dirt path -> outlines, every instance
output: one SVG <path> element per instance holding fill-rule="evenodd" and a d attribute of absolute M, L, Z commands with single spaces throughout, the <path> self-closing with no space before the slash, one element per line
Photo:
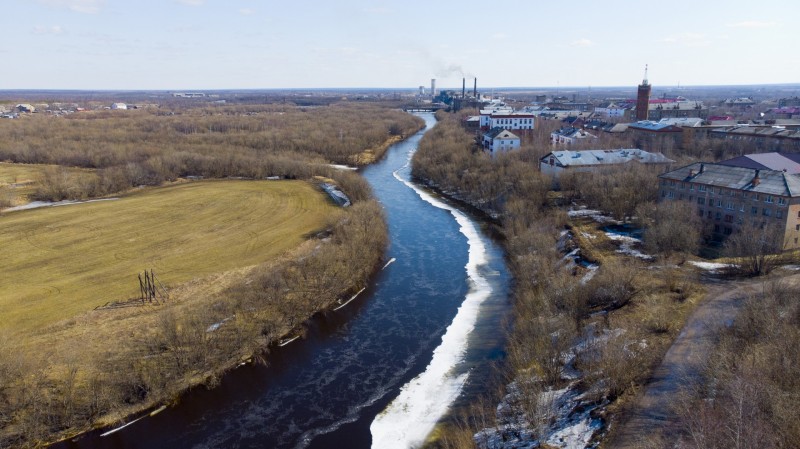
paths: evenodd
<path fill-rule="evenodd" d="M 606 447 L 613 448 L 641 448 L 648 447 L 647 440 L 659 434 L 668 435 L 674 431 L 675 417 L 671 410 L 672 400 L 682 387 L 689 386 L 700 381 L 701 369 L 708 353 L 713 347 L 714 336 L 719 326 L 734 319 L 743 304 L 743 299 L 762 288 L 762 279 L 736 282 L 728 281 L 711 281 L 706 298 L 692 314 L 681 332 L 665 355 L 660 365 L 653 374 L 643 394 L 639 396 L 626 417 L 614 434 Z M 800 275 L 792 275 L 788 279 L 797 280 Z"/>

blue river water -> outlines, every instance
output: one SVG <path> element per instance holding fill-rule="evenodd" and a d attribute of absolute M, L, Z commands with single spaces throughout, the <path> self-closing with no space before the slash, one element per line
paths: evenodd
<path fill-rule="evenodd" d="M 81 448 L 373 448 L 373 432 L 381 432 L 381 447 L 417 447 L 427 430 L 416 422 L 421 419 L 430 425 L 446 413 L 448 403 L 463 401 L 480 392 L 493 373 L 492 364 L 503 357 L 503 321 L 508 311 L 509 277 L 500 247 L 481 231 L 480 223 L 410 183 L 410 159 L 425 131 L 436 125 L 432 114 L 420 114 L 428 128 L 391 147 L 382 161 L 361 170 L 387 212 L 390 242 L 386 258 L 389 262 L 372 280 L 371 285 L 352 302 L 338 311 L 319 314 L 309 322 L 306 336 L 283 347 L 274 348 L 266 355 L 267 365 L 244 366 L 225 375 L 219 386 L 209 391 L 201 387 L 186 394 L 177 405 L 102 438 L 99 431 L 59 446 Z M 447 391 L 446 399 L 431 401 L 446 407 L 417 406 L 416 402 L 425 400 L 426 391 Z M 396 413 L 387 425 L 387 407 Z M 419 416 L 401 416 L 406 410 Z"/>

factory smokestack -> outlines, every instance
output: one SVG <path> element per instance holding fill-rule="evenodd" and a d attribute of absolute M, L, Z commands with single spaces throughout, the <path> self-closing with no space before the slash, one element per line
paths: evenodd
<path fill-rule="evenodd" d="M 462 78 L 462 99 L 465 98 L 465 78 Z"/>
<path fill-rule="evenodd" d="M 477 79 L 475 76 L 474 81 L 473 95 L 476 100 L 477 98 Z"/>

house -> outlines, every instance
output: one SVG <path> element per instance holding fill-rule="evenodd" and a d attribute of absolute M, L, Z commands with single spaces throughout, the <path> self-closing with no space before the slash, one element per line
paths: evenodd
<path fill-rule="evenodd" d="M 702 125 L 704 121 L 702 118 L 696 117 L 675 117 L 671 118 L 663 118 L 658 121 L 659 124 L 663 124 L 672 125 L 680 127 L 698 127 Z"/>
<path fill-rule="evenodd" d="M 607 118 L 620 118 L 624 117 L 625 112 L 628 108 L 627 105 L 607 101 L 597 105 L 594 109 L 594 113 L 595 115 Z"/>
<path fill-rule="evenodd" d="M 127 110 L 128 108 L 127 104 L 123 103 L 114 103 L 111 105 L 111 109 L 114 110 Z"/>
<path fill-rule="evenodd" d="M 518 130 L 534 130 L 534 114 L 528 112 L 514 111 L 510 108 L 504 107 L 493 109 L 481 110 L 479 127 L 485 130 L 492 129 L 498 127 L 505 129 Z"/>
<path fill-rule="evenodd" d="M 771 224 L 779 227 L 784 235 L 784 248 L 800 248 L 800 174 L 787 171 L 756 167 L 783 166 L 775 156 L 749 155 L 743 158 L 736 158 L 720 163 L 697 162 L 660 175 L 659 180 L 660 188 L 659 201 L 673 201 L 694 211 L 703 221 L 716 241 L 723 239 L 748 222 L 763 225 Z M 787 167 L 799 168 L 786 161 Z"/>
<path fill-rule="evenodd" d="M 491 123 L 491 116 L 496 113 L 499 114 L 512 113 L 514 110 L 510 107 L 503 104 L 489 104 L 484 108 L 479 111 L 480 122 L 479 124 L 481 128 L 487 130 L 492 128 Z"/>
<path fill-rule="evenodd" d="M 718 164 L 730 166 L 740 167 L 764 170 L 771 170 L 782 171 L 789 174 L 800 174 L 800 154 L 796 153 L 785 153 L 771 152 L 769 153 L 763 153 L 749 154 L 718 162 Z"/>
<path fill-rule="evenodd" d="M 649 164 L 669 164 L 675 162 L 660 153 L 652 153 L 638 149 L 606 149 L 604 150 L 582 150 L 578 151 L 560 150 L 554 151 L 541 158 L 539 162 L 540 171 L 544 174 L 556 176 L 566 171 L 573 172 L 585 172 L 612 166 L 619 166 L 632 163 Z"/>
<path fill-rule="evenodd" d="M 582 129 L 570 127 L 565 127 L 551 133 L 551 142 L 555 144 L 572 144 L 581 139 L 596 139 L 597 137 Z"/>
<path fill-rule="evenodd" d="M 783 126 L 760 126 L 738 125 L 731 127 L 713 129 L 708 132 L 709 137 L 718 139 L 722 139 L 752 144 L 754 150 L 763 151 L 800 151 L 800 130 L 794 129 L 789 129 Z"/>
<path fill-rule="evenodd" d="M 663 152 L 670 149 L 683 147 L 683 129 L 673 124 L 645 120 L 629 124 L 626 132 L 632 136 L 635 145 L 653 151 Z"/>
<path fill-rule="evenodd" d="M 665 98 L 649 99 L 648 104 L 648 112 L 647 116 L 648 120 L 659 120 L 663 118 L 680 117 L 695 117 L 706 118 L 709 114 L 709 109 L 702 101 L 688 100 L 682 97 Z M 634 107 L 626 117 L 633 117 L 636 111 Z"/>
<path fill-rule="evenodd" d="M 488 150 L 492 156 L 519 148 L 521 143 L 520 138 L 506 129 L 499 127 L 495 127 L 483 135 L 483 143 L 484 149 Z"/>
<path fill-rule="evenodd" d="M 36 112 L 36 108 L 32 105 L 30 104 L 17 104 L 14 109 L 14 111 L 22 113 L 32 113 Z"/>

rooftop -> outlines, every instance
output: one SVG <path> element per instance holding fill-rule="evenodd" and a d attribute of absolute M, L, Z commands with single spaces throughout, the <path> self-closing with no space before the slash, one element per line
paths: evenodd
<path fill-rule="evenodd" d="M 795 197 L 800 196 L 800 175 L 792 174 L 778 170 L 759 169 L 711 163 L 697 162 L 660 175 L 659 178 L 685 182 L 690 182 L 707 185 L 774 195 Z M 758 182 L 753 182 L 757 175 Z"/>
<path fill-rule="evenodd" d="M 649 152 L 638 149 L 604 149 L 602 150 L 583 150 L 577 151 L 561 150 L 552 152 L 539 159 L 542 161 L 546 161 L 552 156 L 558 161 L 558 165 L 563 167 L 574 166 L 594 166 L 623 164 L 631 162 L 636 162 L 648 164 L 665 163 L 675 162 L 662 154 Z"/>

